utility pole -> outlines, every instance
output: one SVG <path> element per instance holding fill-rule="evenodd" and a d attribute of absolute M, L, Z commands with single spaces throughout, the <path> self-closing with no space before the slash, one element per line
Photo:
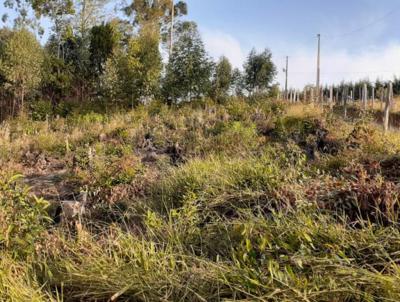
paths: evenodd
<path fill-rule="evenodd" d="M 174 38 L 174 25 L 175 11 L 174 0 L 171 0 L 171 17 L 170 40 L 170 45 L 169 54 L 171 58 L 173 52 Z"/>
<path fill-rule="evenodd" d="M 289 64 L 288 60 L 289 62 L 289 58 L 290 57 L 286 56 L 286 60 L 285 77 L 285 99 L 288 100 L 288 72 Z"/>
<path fill-rule="evenodd" d="M 317 94 L 317 102 L 321 101 L 320 100 L 320 41 L 321 35 L 319 34 L 317 35 L 318 41 L 318 46 L 317 63 L 317 80 L 316 84 Z"/>

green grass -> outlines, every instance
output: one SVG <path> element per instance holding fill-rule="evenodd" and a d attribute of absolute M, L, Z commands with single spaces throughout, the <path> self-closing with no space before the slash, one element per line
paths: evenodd
<path fill-rule="evenodd" d="M 400 301 L 400 233 L 398 225 L 400 175 L 389 167 L 398 165 L 400 135 L 394 132 L 384 136 L 377 126 L 365 120 L 356 123 L 345 121 L 333 114 L 324 114 L 321 109 L 298 105 L 289 107 L 267 100 L 256 102 L 232 100 L 223 106 L 210 101 L 170 108 L 157 102 L 123 113 L 104 114 L 96 113 L 76 114 L 47 122 L 19 119 L 6 122 L 0 127 L 0 256 L 0 301 L 298 301 Z M 54 162 L 67 172 L 63 180 L 76 192 L 88 186 L 90 204 L 81 224 L 54 226 L 49 223 L 45 202 L 36 199 L 12 176 L 18 172 L 27 175 L 54 173 Z M 320 131 L 327 131 L 326 140 L 340 146 L 337 153 L 317 149 Z M 150 140 L 156 157 L 154 162 L 142 161 L 146 157 L 145 142 Z M 45 156 L 44 166 L 26 157 L 28 152 Z"/>

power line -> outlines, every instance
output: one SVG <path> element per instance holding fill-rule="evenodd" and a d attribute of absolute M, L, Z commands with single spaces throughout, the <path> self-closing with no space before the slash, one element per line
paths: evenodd
<path fill-rule="evenodd" d="M 334 36 L 327 36 L 327 38 L 334 39 L 336 39 L 346 37 L 365 30 L 366 29 L 374 25 L 383 21 L 387 18 L 392 15 L 400 9 L 400 6 L 397 6 L 397 7 L 393 9 L 381 17 L 376 19 L 365 25 L 350 31 L 349 32 Z"/>
<path fill-rule="evenodd" d="M 382 71 L 325 71 L 321 72 L 322 75 L 329 74 L 361 74 L 366 73 L 370 74 L 389 73 L 394 73 L 392 74 L 400 73 L 400 71 L 391 71 L 386 70 Z M 294 74 L 313 74 L 316 72 L 314 71 L 292 71 L 289 73 Z"/>
<path fill-rule="evenodd" d="M 358 28 L 356 28 L 348 32 L 337 35 L 323 35 L 324 38 L 333 39 L 333 40 L 338 39 L 352 35 L 362 31 L 374 25 L 383 21 L 387 18 L 395 13 L 400 10 L 400 6 L 399 5 L 382 16 L 376 19 L 365 25 Z M 285 58 L 287 54 L 279 53 L 278 54 L 278 55 L 274 54 L 272 55 L 276 58 L 280 57 Z M 303 57 L 297 56 L 290 56 L 290 58 L 294 59 L 298 59 Z M 306 40 L 303 40 L 308 42 L 312 40 L 310 39 L 316 39 L 313 37 L 311 38 L 311 37 Z M 363 45 L 366 46 L 374 45 L 374 43 L 370 43 L 368 44 Z"/>

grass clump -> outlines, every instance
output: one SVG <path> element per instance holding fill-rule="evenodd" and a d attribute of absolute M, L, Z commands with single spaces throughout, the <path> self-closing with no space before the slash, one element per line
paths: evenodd
<path fill-rule="evenodd" d="M 187 197 L 195 198 L 202 208 L 232 215 L 232 211 L 237 208 L 252 208 L 258 206 L 264 209 L 272 209 L 290 206 L 279 193 L 285 181 L 286 185 L 301 175 L 291 167 L 285 167 L 284 163 L 288 159 L 283 155 L 278 154 L 272 149 L 258 156 L 252 156 L 245 158 L 232 158 L 224 156 L 218 157 L 213 156 L 206 159 L 191 161 L 177 169 L 173 169 L 163 177 L 160 183 L 155 184 L 154 194 L 155 204 L 165 206 L 166 210 L 183 206 Z M 300 159 L 299 170 L 301 165 Z"/>

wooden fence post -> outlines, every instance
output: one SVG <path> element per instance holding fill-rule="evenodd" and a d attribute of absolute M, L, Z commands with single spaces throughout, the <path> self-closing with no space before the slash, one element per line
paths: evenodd
<path fill-rule="evenodd" d="M 348 96 L 348 92 L 346 88 L 344 88 L 344 104 L 343 102 L 344 110 L 344 117 L 346 120 L 347 116 L 347 106 Z"/>
<path fill-rule="evenodd" d="M 375 97 L 375 87 L 372 87 L 372 99 L 371 97 L 372 103 L 372 109 L 374 109 Z"/>
<path fill-rule="evenodd" d="M 368 95 L 367 90 L 367 85 L 368 84 L 364 83 L 363 88 L 362 100 L 363 104 L 363 110 L 365 111 L 367 108 L 367 97 L 368 99 L 367 93 Z"/>
<path fill-rule="evenodd" d="M 386 133 L 389 129 L 389 124 L 390 108 L 393 101 L 393 86 L 392 82 L 390 82 L 386 99 L 386 101 L 384 113 L 384 130 Z"/>

